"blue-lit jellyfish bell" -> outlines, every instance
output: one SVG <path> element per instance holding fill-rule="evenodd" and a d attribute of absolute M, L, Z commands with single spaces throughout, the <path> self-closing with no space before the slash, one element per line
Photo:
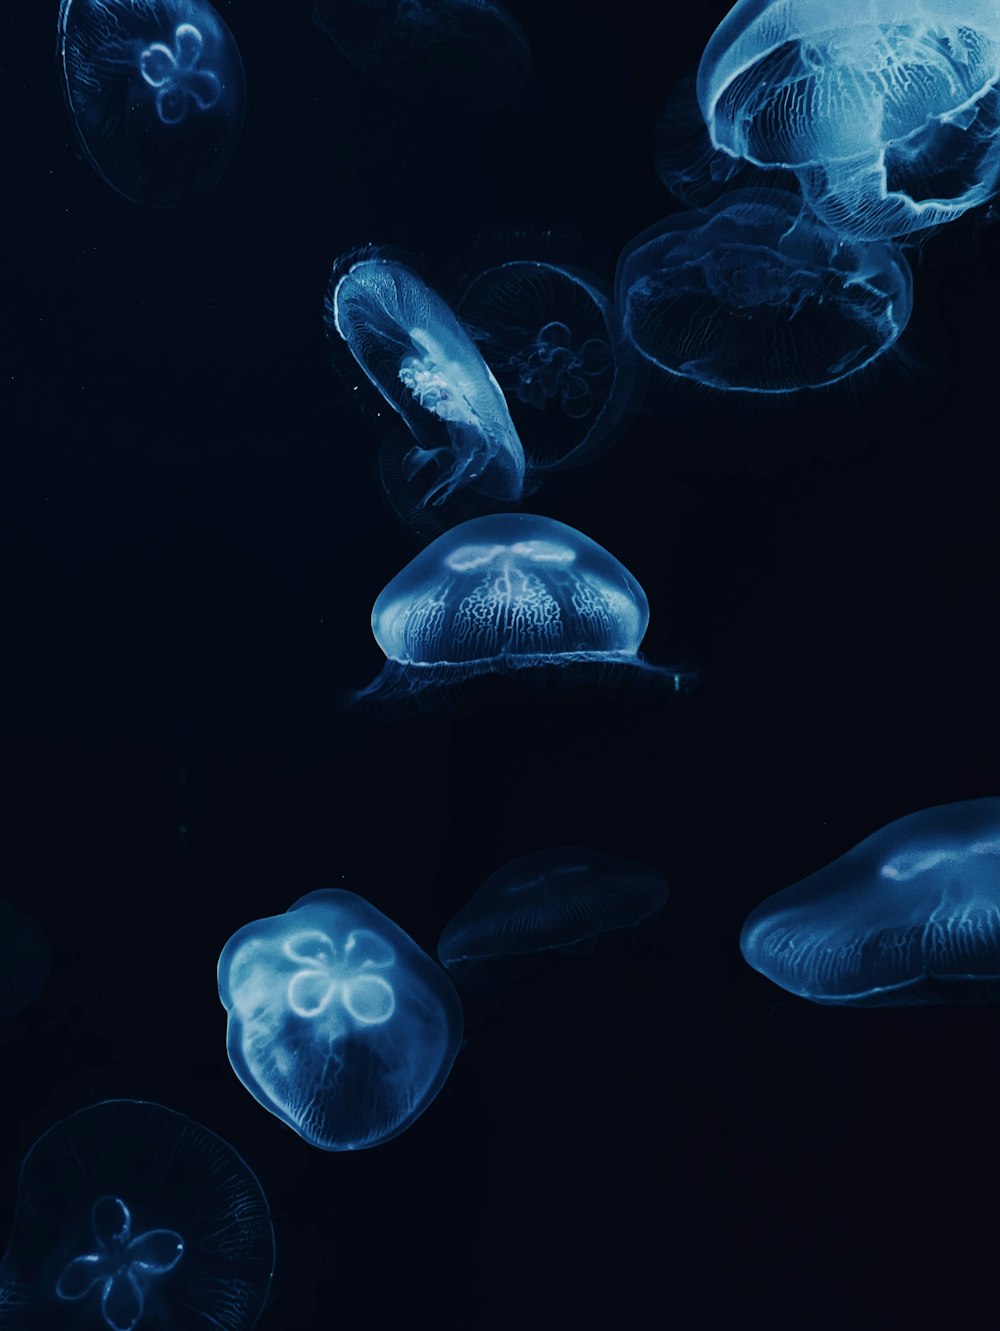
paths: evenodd
<path fill-rule="evenodd" d="M 931 808 L 904 817 L 883 827 L 829 865 L 762 902 L 745 921 L 740 940 L 743 957 L 755 969 L 789 992 L 817 1003 L 859 1006 L 882 1006 L 1000 1000 L 1000 798 L 985 798 Z"/>
<path fill-rule="evenodd" d="M 437 103 L 483 109 L 516 105 L 532 60 L 527 36 L 510 13 L 492 0 L 313 0 L 314 19 L 353 65 L 402 94 Z"/>
<path fill-rule="evenodd" d="M 6 1331 L 131 1331 L 149 1326 L 177 1331 L 198 1331 L 206 1326 L 246 1331 L 255 1326 L 266 1302 L 274 1264 L 274 1239 L 265 1196 L 254 1174 L 232 1147 L 200 1124 L 157 1103 L 111 1099 L 81 1110 L 50 1128 L 34 1145 L 22 1164 L 10 1242 L 0 1266 L 0 1326 Z"/>
<path fill-rule="evenodd" d="M 50 975 L 52 964 L 52 950 L 47 938 L 37 923 L 12 903 L 0 898 L 0 1020 L 11 1018 L 28 1008 L 40 994 Z"/>
<path fill-rule="evenodd" d="M 454 986 L 438 965 L 399 927 L 363 898 L 344 890 L 321 890 L 304 896 L 283 914 L 251 922 L 232 935 L 219 958 L 218 977 L 220 998 L 229 1015 L 227 1047 L 233 1070 L 251 1095 L 310 1144 L 326 1151 L 346 1151 L 376 1146 L 404 1132 L 427 1109 L 445 1083 L 461 1043 L 464 1017 Z"/>
<path fill-rule="evenodd" d="M 897 344 L 912 311 L 912 278 L 906 258 L 895 244 L 845 241 L 812 217 L 797 194 L 771 189 L 746 189 L 724 194 L 711 207 L 674 214 L 634 239 L 624 250 L 617 266 L 616 296 L 625 331 L 642 356 L 660 370 L 713 389 L 774 394 L 829 386 L 868 367 Z"/>
<path fill-rule="evenodd" d="M 206 0 L 61 0 L 57 52 L 69 112 L 80 144 L 99 175 L 116 191 L 132 201 L 146 205 L 169 206 L 186 203 L 209 192 L 222 178 L 240 137 L 245 111 L 245 76 L 239 51 L 227 25 Z"/>
<path fill-rule="evenodd" d="M 388 432 L 382 444 L 381 471 L 385 490 L 399 516 L 425 534 L 433 534 L 465 515 L 466 504 L 478 512 L 499 502 L 516 503 L 522 495 L 525 472 L 524 454 L 503 393 L 476 345 L 448 305 L 405 264 L 377 249 L 346 257 L 335 264 L 325 303 L 326 328 L 336 364 L 342 364 L 344 346 L 372 385 L 407 428 Z"/>
<path fill-rule="evenodd" d="M 492 514 L 462 523 L 428 545 L 389 583 L 376 600 L 372 614 L 373 633 L 387 660 L 378 678 L 354 697 L 356 702 L 404 712 L 458 704 L 473 680 L 513 679 L 519 684 L 558 687 L 588 682 L 620 692 L 639 690 L 645 695 L 680 690 L 691 681 L 684 672 L 647 663 L 638 653 L 649 619 L 647 598 L 638 582 L 612 554 L 582 533 L 553 519 L 522 513 Z"/>
<path fill-rule="evenodd" d="M 1000 178 L 1000 11 L 991 0 L 932 0 L 918 8 L 888 0 L 738 0 L 708 42 L 698 72 L 698 98 L 714 145 L 732 156 L 761 166 L 794 169 L 813 210 L 840 234 L 871 239 L 905 235 L 947 222 L 993 196 Z"/>

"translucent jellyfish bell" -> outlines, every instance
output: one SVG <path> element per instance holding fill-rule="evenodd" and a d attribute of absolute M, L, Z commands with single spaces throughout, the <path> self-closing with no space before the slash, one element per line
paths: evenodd
<path fill-rule="evenodd" d="M 49 1129 L 30 1150 L 21 1169 L 11 1238 L 0 1268 L 0 1327 L 5 1331 L 131 1331 L 148 1326 L 178 1331 L 200 1331 L 207 1326 L 246 1331 L 256 1325 L 268 1294 L 274 1263 L 274 1241 L 266 1200 L 254 1173 L 226 1142 L 184 1115 L 154 1103 L 111 1099 L 84 1109 Z"/>
<path fill-rule="evenodd" d="M 698 97 L 714 146 L 763 167 L 788 167 L 797 173 L 811 206 L 830 226 L 846 235 L 873 238 L 902 235 L 951 220 L 993 195 L 1000 177 L 1000 11 L 992 0 L 930 0 L 916 7 L 893 0 L 739 0 L 717 29 L 706 47 L 698 72 Z"/>
<path fill-rule="evenodd" d="M 331 1152 L 379 1145 L 407 1129 L 435 1098 L 447 1078 L 462 1040 L 462 1008 L 448 976 L 395 924 L 361 897 L 344 890 L 323 890 L 303 897 L 284 914 L 255 921 L 237 931 L 222 950 L 218 970 L 220 998 L 229 1015 L 227 1046 L 233 1070 L 254 1098 L 312 1145 Z"/>
<path fill-rule="evenodd" d="M 895 344 L 908 322 L 912 307 L 912 282 L 908 264 L 898 248 L 890 244 L 852 242 L 838 236 L 813 218 L 796 195 L 770 189 L 745 189 L 723 195 L 711 207 L 673 215 L 630 242 L 620 258 L 616 281 L 617 301 L 626 332 L 642 355 L 662 370 L 716 389 L 777 394 L 830 385 L 868 366 Z"/>
<path fill-rule="evenodd" d="M 111 187 L 135 203 L 176 206 L 201 196 L 217 184 L 226 170 L 241 132 L 245 108 L 245 78 L 239 51 L 229 29 L 206 0 L 61 0 L 58 51 L 66 99 L 77 136 L 92 165 Z"/>
<path fill-rule="evenodd" d="M 11 903 L 0 899 L 0 1019 L 12 1017 L 27 1008 L 41 992 L 51 972 L 52 956 L 49 942 L 36 923 Z"/>
<path fill-rule="evenodd" d="M 994 1000 L 1000 999 L 1000 798 L 986 798 L 922 810 L 887 825 L 826 867 L 764 901 L 747 918 L 741 936 L 741 951 L 749 964 L 787 991 L 819 1003 L 865 1006 Z"/>

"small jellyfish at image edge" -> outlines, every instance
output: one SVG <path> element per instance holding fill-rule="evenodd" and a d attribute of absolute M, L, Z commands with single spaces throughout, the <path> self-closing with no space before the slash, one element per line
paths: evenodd
<path fill-rule="evenodd" d="M 543 953 L 558 950 L 575 955 L 590 954 L 601 936 L 612 931 L 632 929 L 660 913 L 668 899 L 666 880 L 650 866 L 585 848 L 557 847 L 519 857 L 490 875 L 444 930 L 438 944 L 438 957 L 460 983 L 479 984 Z"/>
<path fill-rule="evenodd" d="M 509 106 L 518 101 L 532 58 L 526 34 L 508 11 L 490 0 L 313 0 L 314 20 L 353 65 L 396 91 L 422 100 L 481 109 Z"/>
<path fill-rule="evenodd" d="M 812 209 L 840 234 L 871 239 L 905 235 L 953 220 L 993 196 L 1000 178 L 1000 10 L 992 0 L 928 0 L 916 7 L 893 0 L 739 0 L 710 38 L 699 66 L 698 99 L 714 147 L 758 166 L 794 169 Z"/>
<path fill-rule="evenodd" d="M 674 214 L 634 239 L 621 254 L 616 279 L 617 301 L 627 335 L 646 360 L 663 371 L 713 389 L 774 394 L 827 387 L 871 365 L 898 342 L 912 311 L 912 277 L 904 254 L 893 244 L 846 241 L 813 218 L 797 195 L 774 189 L 745 189 L 723 195 L 711 207 Z"/>
<path fill-rule="evenodd" d="M 274 1265 L 274 1240 L 266 1199 L 254 1174 L 229 1144 L 185 1115 L 152 1102 L 111 1099 L 83 1109 L 50 1128 L 30 1150 L 21 1167 L 11 1238 L 0 1267 L 0 1327 L 5 1331 L 127 1331 L 148 1326 L 164 1331 L 247 1331 L 256 1325 L 267 1297 Z"/>
<path fill-rule="evenodd" d="M 558 685 L 569 679 L 647 692 L 679 691 L 692 680 L 686 672 L 649 664 L 637 653 L 649 619 L 648 602 L 640 584 L 613 555 L 581 532 L 552 519 L 523 513 L 486 515 L 460 524 L 425 547 L 380 593 L 372 610 L 372 631 L 388 662 L 374 682 L 354 695 L 354 702 L 387 705 L 392 709 L 430 709 L 457 701 L 457 692 L 475 678 L 515 675 L 519 682 Z"/>
<path fill-rule="evenodd" d="M 227 1051 L 235 1073 L 253 1097 L 312 1145 L 331 1152 L 374 1147 L 404 1132 L 427 1109 L 445 1083 L 462 1041 L 463 1015 L 458 996 L 446 973 L 398 926 L 361 897 L 342 889 L 311 892 L 282 914 L 247 923 L 228 941 L 219 959 L 219 996 L 228 1013 Z"/>
<path fill-rule="evenodd" d="M 52 954 L 50 944 L 39 926 L 27 915 L 7 900 L 0 899 L 0 1020 L 11 1018 L 26 1009 L 39 996 L 47 981 L 52 967 Z"/>
<path fill-rule="evenodd" d="M 525 455 L 529 481 L 546 472 L 582 464 L 612 447 L 629 425 L 641 395 L 643 365 L 621 327 L 611 291 L 600 278 L 570 266 L 522 258 L 499 264 L 477 275 L 466 287 L 455 307 L 503 391 Z"/>
<path fill-rule="evenodd" d="M 403 519 L 412 519 L 472 493 L 481 506 L 488 501 L 517 502 L 523 494 L 525 456 L 503 393 L 471 337 L 444 300 L 401 262 L 375 249 L 337 260 L 325 301 L 325 323 L 335 363 L 342 342 L 375 388 L 405 423 L 409 433 L 390 434 L 383 446 L 382 477 L 390 500 Z M 384 450 L 389 449 L 393 462 L 387 465 Z"/>
<path fill-rule="evenodd" d="M 69 112 L 80 144 L 97 172 L 114 190 L 136 203 L 158 206 L 182 205 L 209 192 L 223 176 L 240 136 L 245 112 L 245 78 L 240 54 L 230 31 L 207 0 L 61 0 L 57 52 Z"/>
<path fill-rule="evenodd" d="M 744 958 L 752 967 L 789 992 L 817 1003 L 862 1006 L 887 1006 L 1000 1000 L 1000 798 L 984 798 L 926 809 L 889 823 L 827 866 L 762 902 L 747 918 L 739 940 Z"/>

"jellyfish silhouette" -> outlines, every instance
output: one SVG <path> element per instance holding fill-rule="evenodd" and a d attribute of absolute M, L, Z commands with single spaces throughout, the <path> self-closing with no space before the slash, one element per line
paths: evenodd
<path fill-rule="evenodd" d="M 435 1099 L 450 1071 L 462 1039 L 463 1017 L 458 997 L 448 977 L 402 930 L 363 898 L 345 890 L 322 890 L 305 895 L 284 914 L 252 922 L 236 932 L 223 949 L 218 967 L 220 999 L 229 1014 L 227 1048 L 234 1071 L 251 1095 L 310 1144 L 329 1151 L 359 1150 L 385 1142 L 407 1129 Z"/>
<path fill-rule="evenodd" d="M 241 132 L 245 108 L 245 81 L 241 57 L 231 33 L 207 0 L 62 0 L 59 13 L 58 53 L 67 104 L 78 139 L 95 169 L 112 188 L 134 202 L 151 205 L 178 205 L 199 197 L 215 186 L 225 172 Z"/>
<path fill-rule="evenodd" d="M 620 257 L 616 281 L 617 299 L 625 330 L 641 354 L 660 369 L 716 389 L 763 393 L 784 393 L 830 385 L 865 368 L 894 345 L 907 324 L 913 304 L 910 269 L 900 250 L 891 244 L 850 242 L 816 221 L 795 195 L 772 189 L 746 189 L 723 195 L 711 208 L 672 215 L 631 242 Z"/>
<path fill-rule="evenodd" d="M 517 100 L 532 59 L 527 38 L 518 23 L 503 7 L 488 0 L 314 0 L 313 17 L 350 62 L 366 73 L 402 93 L 420 98 L 482 108 L 510 105 Z"/>
<path fill-rule="evenodd" d="M 519 857 L 492 874 L 444 930 L 438 943 L 438 956 L 457 979 L 477 981 L 514 962 L 556 949 L 576 954 L 589 953 L 603 933 L 634 927 L 660 911 L 667 901 L 668 889 L 663 877 L 649 866 L 584 848 L 559 847 Z"/>
<path fill-rule="evenodd" d="M 1000 179 L 1000 11 L 991 0 L 929 0 L 916 7 L 888 0 L 739 0 L 710 38 L 698 70 L 698 97 L 714 146 L 759 166 L 793 168 L 815 213 L 842 234 L 872 239 L 899 236 L 947 222 L 992 196 Z"/>
<path fill-rule="evenodd" d="M 993 1000 L 1000 998 L 1000 798 L 985 798 L 926 809 L 894 821 L 824 868 L 762 902 L 748 917 L 741 933 L 741 948 L 746 962 L 784 989 L 818 1003 L 869 1006 Z"/>
<path fill-rule="evenodd" d="M 373 605 L 372 630 L 388 661 L 382 672 L 355 700 L 420 708 L 454 701 L 454 688 L 480 676 L 540 674 L 548 683 L 553 672 L 622 686 L 629 682 L 679 691 L 685 679 L 679 671 L 647 664 L 637 653 L 648 622 L 648 602 L 640 585 L 618 560 L 589 537 L 555 520 L 518 512 L 473 518 L 434 540 L 388 584 Z"/>
<path fill-rule="evenodd" d="M 22 1165 L 11 1239 L 0 1267 L 0 1326 L 6 1331 L 131 1331 L 138 1326 L 154 1326 L 169 1331 L 199 1331 L 209 1325 L 224 1331 L 241 1331 L 254 1327 L 265 1304 L 274 1263 L 274 1242 L 266 1200 L 252 1171 L 227 1143 L 186 1116 L 156 1103 L 111 1099 L 82 1110 L 49 1129 L 33 1146 Z"/>
<path fill-rule="evenodd" d="M 52 958 L 49 942 L 36 923 L 11 903 L 0 899 L 0 1019 L 10 1018 L 27 1008 L 40 994 L 50 974 Z"/>

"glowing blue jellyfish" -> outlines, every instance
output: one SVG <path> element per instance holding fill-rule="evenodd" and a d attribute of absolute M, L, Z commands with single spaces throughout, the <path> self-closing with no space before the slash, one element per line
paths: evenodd
<path fill-rule="evenodd" d="M 638 357 L 622 330 L 611 294 L 599 278 L 567 266 L 535 260 L 517 260 L 497 265 L 480 274 L 467 286 L 456 307 L 505 394 L 532 475 L 581 463 L 610 448 L 625 431 L 637 402 Z"/>
<path fill-rule="evenodd" d="M 274 1262 L 274 1242 L 266 1200 L 252 1171 L 227 1143 L 184 1115 L 154 1103 L 112 1099 L 92 1106 L 51 1127 L 31 1149 L 21 1169 L 12 1235 L 0 1269 L 0 1328 L 9 1331 L 128 1331 L 150 1325 L 168 1331 L 198 1331 L 207 1326 L 244 1331 L 256 1325 L 268 1293 Z"/>
<path fill-rule="evenodd" d="M 67 102 L 79 141 L 96 170 L 109 185 L 127 198 L 142 204 L 177 205 L 203 195 L 220 181 L 241 133 L 245 106 L 245 77 L 239 51 L 229 30 L 207 0 L 62 0 L 59 16 L 59 57 Z"/>
<path fill-rule="evenodd" d="M 0 898 L 0 1020 L 14 1016 L 29 1006 L 43 989 L 51 971 L 52 955 L 48 941 L 37 924 L 12 904 Z"/>
<path fill-rule="evenodd" d="M 511 14 L 491 0 L 314 0 L 313 10 L 316 21 L 349 60 L 361 70 L 405 94 L 421 98 L 484 108 L 508 105 L 516 102 L 531 62 L 531 54 L 526 35 Z"/>
<path fill-rule="evenodd" d="M 897 236 L 952 220 L 994 194 L 1000 175 L 1000 11 L 992 0 L 928 0 L 916 6 L 885 0 L 740 0 L 723 20 L 706 47 L 698 72 L 698 98 L 714 145 L 733 156 L 762 166 L 794 169 L 815 212 L 841 234 L 870 238 Z"/>
<path fill-rule="evenodd" d="M 447 976 L 401 929 L 362 898 L 344 890 L 322 890 L 305 895 L 284 914 L 255 921 L 241 928 L 226 944 L 219 961 L 219 994 L 229 1014 L 227 1048 L 235 1073 L 257 1101 L 314 1146 L 331 1151 L 361 1149 L 383 1143 L 407 1129 L 435 1098 L 450 1072 L 462 1038 L 463 1018 L 460 1002 Z"/>
<path fill-rule="evenodd" d="M 664 878 L 649 866 L 588 849 L 559 847 L 519 857 L 491 875 L 442 933 L 438 946 L 439 959 L 459 978 L 475 978 L 502 965 L 555 949 L 577 954 L 590 953 L 602 933 L 634 927 L 663 909 L 669 892 Z"/>
<path fill-rule="evenodd" d="M 741 950 L 749 964 L 786 990 L 819 1003 L 870 1006 L 1000 999 L 1000 798 L 985 798 L 927 809 L 892 822 L 823 869 L 761 903 L 748 917 L 741 935 Z"/>
<path fill-rule="evenodd" d="M 552 519 L 521 513 L 487 515 L 461 524 L 429 544 L 387 586 L 376 600 L 372 614 L 373 634 L 388 659 L 382 673 L 357 697 L 381 702 L 422 701 L 422 694 L 447 700 L 451 688 L 477 676 L 581 667 L 621 683 L 626 672 L 677 689 L 682 679 L 677 672 L 648 665 L 637 655 L 648 621 L 648 602 L 640 585 L 615 557 L 582 533 Z"/>
<path fill-rule="evenodd" d="M 661 369 L 716 389 L 766 393 L 780 393 L 830 385 L 866 367 L 895 344 L 907 324 L 913 304 L 910 269 L 900 251 L 892 245 L 846 241 L 815 221 L 795 195 L 771 189 L 746 189 L 723 195 L 712 207 L 673 215 L 630 242 L 619 259 L 616 298 L 626 332 L 642 355 Z"/>

